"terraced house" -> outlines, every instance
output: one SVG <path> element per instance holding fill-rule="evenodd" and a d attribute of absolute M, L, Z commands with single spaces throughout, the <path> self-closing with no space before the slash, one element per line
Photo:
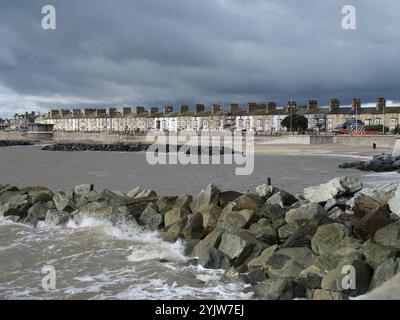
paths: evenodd
<path fill-rule="evenodd" d="M 308 130 L 318 129 L 332 131 L 336 125 L 341 124 L 349 119 L 356 118 L 362 121 L 367 125 L 376 125 L 385 124 L 390 130 L 398 126 L 400 119 L 400 107 L 386 107 L 386 98 L 377 98 L 375 107 L 362 107 L 360 99 L 354 98 L 350 107 L 341 107 L 339 99 L 330 99 L 327 107 L 319 107 L 317 100 L 308 100 L 306 105 L 300 106 L 294 101 L 290 101 L 284 106 L 279 109 L 274 101 L 258 104 L 251 101 L 246 107 L 242 107 L 238 104 L 229 104 L 227 111 L 220 105 L 214 104 L 207 110 L 205 104 L 196 104 L 191 111 L 188 105 L 181 105 L 178 111 L 174 111 L 173 105 L 166 105 L 161 111 L 156 107 L 150 107 L 146 110 L 143 106 L 137 106 L 133 113 L 131 107 L 124 106 L 120 112 L 115 108 L 90 108 L 69 110 L 65 109 L 55 109 L 50 111 L 40 120 L 45 123 L 54 124 L 56 131 L 75 132 L 114 132 L 131 134 L 145 132 L 154 129 L 173 132 L 185 130 L 204 133 L 221 132 L 227 132 L 233 130 L 245 130 L 260 134 L 270 134 L 281 133 L 288 130 L 280 125 L 285 117 L 295 114 L 302 115 L 308 119 Z"/>

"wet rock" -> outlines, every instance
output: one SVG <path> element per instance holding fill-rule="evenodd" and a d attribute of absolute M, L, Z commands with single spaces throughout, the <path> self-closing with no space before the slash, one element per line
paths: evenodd
<path fill-rule="evenodd" d="M 5 217 L 10 215 L 23 216 L 25 215 L 30 206 L 31 206 L 29 202 L 29 198 L 27 194 L 24 194 L 20 195 L 16 195 L 7 200 L 8 201 L 0 205 L 0 216 L 4 216 Z"/>
<path fill-rule="evenodd" d="M 236 199 L 235 202 L 237 210 L 248 210 L 257 211 L 258 207 L 261 207 L 263 204 L 261 198 L 254 194 L 249 193 L 251 194 L 245 194 Z"/>
<path fill-rule="evenodd" d="M 178 221 L 187 216 L 190 214 L 190 213 L 191 212 L 184 208 L 177 208 L 177 207 L 168 211 L 164 216 L 164 223 L 167 228 Z"/>
<path fill-rule="evenodd" d="M 268 279 L 246 290 L 247 291 L 251 291 L 255 293 L 255 297 L 259 299 L 268 300 L 293 300 L 297 298 L 306 298 L 306 291 L 305 287 L 300 284 L 293 278 L 278 278 L 276 279 Z"/>
<path fill-rule="evenodd" d="M 384 261 L 391 258 L 395 258 L 400 256 L 400 249 L 393 249 L 389 247 L 385 247 L 381 245 L 376 243 L 372 240 L 367 240 L 361 247 L 361 251 L 365 257 L 365 261 L 374 269 L 378 268 Z"/>
<path fill-rule="evenodd" d="M 210 247 L 218 248 L 220 244 L 222 235 L 224 231 L 225 230 L 215 229 L 202 240 L 195 246 L 191 255 L 193 257 L 200 257 L 204 250 Z"/>
<path fill-rule="evenodd" d="M 374 238 L 374 241 L 382 246 L 391 247 L 395 249 L 400 249 L 400 221 L 399 221 L 392 223 L 387 226 L 376 231 Z"/>
<path fill-rule="evenodd" d="M 315 221 L 315 222 L 319 223 L 327 218 L 327 212 L 323 207 L 318 204 L 314 203 L 308 203 L 296 208 L 290 209 L 286 214 L 286 222 L 289 224 L 293 223 L 294 224 L 301 224 L 305 222 Z"/>
<path fill-rule="evenodd" d="M 285 241 L 287 239 L 292 235 L 293 235 L 298 228 L 299 226 L 296 224 L 286 224 L 284 225 L 278 229 L 278 234 L 279 238 L 281 241 Z"/>
<path fill-rule="evenodd" d="M 355 222 L 354 225 L 354 233 L 361 237 L 361 238 L 365 240 L 371 239 L 375 236 L 376 231 L 390 224 L 392 221 L 390 217 L 390 213 L 387 206 L 383 206 L 385 207 L 380 207 L 366 214 L 362 219 Z"/>
<path fill-rule="evenodd" d="M 392 278 L 397 274 L 400 273 L 400 258 L 390 258 L 386 260 L 375 269 L 370 286 L 370 289 L 374 289 L 382 284 L 386 281 Z"/>
<path fill-rule="evenodd" d="M 317 230 L 315 226 L 309 225 L 304 225 L 297 228 L 284 242 L 280 247 L 282 248 L 293 247 L 311 247 L 311 241 Z"/>
<path fill-rule="evenodd" d="M 28 193 L 32 203 L 41 202 L 46 202 L 51 201 L 54 195 L 53 192 L 46 188 L 42 187 L 36 187 L 38 188 L 31 189 Z"/>
<path fill-rule="evenodd" d="M 74 212 L 74 219 L 78 224 L 81 223 L 83 218 L 88 217 L 95 218 L 111 222 L 114 225 L 123 223 L 130 220 L 127 215 L 128 210 L 125 206 L 120 208 L 103 202 L 90 202 L 80 208 Z"/>
<path fill-rule="evenodd" d="M 67 212 L 55 210 L 48 210 L 48 211 L 46 214 L 45 222 L 49 224 L 52 224 L 57 226 L 60 225 L 64 225 L 70 220 L 71 216 L 71 214 Z"/>
<path fill-rule="evenodd" d="M 136 195 L 133 197 L 136 199 L 152 197 L 157 197 L 157 193 L 154 191 L 150 189 L 148 190 L 144 190 L 140 192 Z"/>
<path fill-rule="evenodd" d="M 91 191 L 91 187 L 90 184 L 82 184 L 74 187 L 74 192 L 78 197 L 82 196 Z"/>
<path fill-rule="evenodd" d="M 183 243 L 184 247 L 184 255 L 189 257 L 190 255 L 191 257 L 194 247 L 201 241 L 198 239 L 188 239 Z"/>
<path fill-rule="evenodd" d="M 204 267 L 204 268 L 213 269 L 226 269 L 230 267 L 230 264 L 228 256 L 220 251 L 213 247 L 209 247 L 203 251 L 200 257 L 199 256 L 198 264 Z"/>
<path fill-rule="evenodd" d="M 248 232 L 239 231 L 234 233 L 228 232 L 224 232 L 221 238 L 221 242 L 218 249 L 229 257 L 230 261 L 233 266 L 238 266 L 245 262 L 246 258 L 247 258 L 251 255 L 252 251 L 256 244 L 260 244 L 260 242 Z"/>
<path fill-rule="evenodd" d="M 0 147 L 20 146 L 22 146 L 33 145 L 34 143 L 30 141 L 26 140 L 0 140 Z"/>
<path fill-rule="evenodd" d="M 300 273 L 297 279 L 297 281 L 303 285 L 307 288 L 313 289 L 317 289 L 321 287 L 321 283 L 325 273 L 322 269 L 313 264 L 312 264 L 301 272 Z"/>
<path fill-rule="evenodd" d="M 314 263 L 314 257 L 312 251 L 308 248 L 302 247 L 300 248 L 284 248 L 277 251 L 267 260 L 266 265 L 266 272 L 269 277 L 296 277 L 305 269 Z"/>
<path fill-rule="evenodd" d="M 61 191 L 61 192 L 56 193 L 53 197 L 53 200 L 55 204 L 57 210 L 60 211 L 71 212 L 75 210 L 76 209 L 76 205 L 75 204 L 70 197 L 67 196 L 66 193 L 65 193 Z"/>
<path fill-rule="evenodd" d="M 244 283 L 249 284 L 253 286 L 266 280 L 266 276 L 264 272 L 260 270 L 253 270 L 246 273 L 242 274 L 241 275 L 241 279 Z"/>
<path fill-rule="evenodd" d="M 138 195 L 141 191 L 141 188 L 138 186 L 133 189 L 127 192 L 126 193 L 127 196 L 131 198 L 133 198 Z"/>
<path fill-rule="evenodd" d="M 295 196 L 285 191 L 281 190 L 271 196 L 265 203 L 266 206 L 270 206 L 276 204 L 280 205 L 282 207 L 289 206 L 297 202 L 298 200 Z"/>
<path fill-rule="evenodd" d="M 372 271 L 370 267 L 362 260 L 358 259 L 347 259 L 338 265 L 335 269 L 330 271 L 326 274 L 322 280 L 321 287 L 322 289 L 335 292 L 341 292 L 347 295 L 352 296 L 357 296 L 364 293 L 368 290 L 372 275 Z"/>
<path fill-rule="evenodd" d="M 354 203 L 352 209 L 356 215 L 363 217 L 367 214 L 374 212 L 388 204 L 389 200 L 392 196 L 392 193 L 381 192 L 377 189 L 371 188 L 365 188 L 355 194 L 354 199 Z"/>
<path fill-rule="evenodd" d="M 270 245 L 276 244 L 278 241 L 278 235 L 276 229 L 265 218 L 261 218 L 257 223 L 253 223 L 249 228 L 249 232 L 257 239 Z"/>
<path fill-rule="evenodd" d="M 336 223 L 332 223 L 324 226 L 320 226 L 311 241 L 312 250 L 316 253 L 321 256 L 329 256 L 334 255 L 337 250 L 344 248 L 354 248 L 358 249 L 361 245 L 359 241 L 351 236 L 349 229 L 344 226 L 344 225 Z"/>
<path fill-rule="evenodd" d="M 206 189 L 201 191 L 198 195 L 193 198 L 193 200 L 190 205 L 191 210 L 193 213 L 198 212 L 202 213 L 203 212 L 207 211 L 210 207 L 214 206 L 218 206 L 220 194 L 220 191 L 215 185 L 212 184 L 208 185 Z"/>
<path fill-rule="evenodd" d="M 158 230 L 161 225 L 162 227 L 163 221 L 163 217 L 158 211 L 158 207 L 153 203 L 149 203 L 143 212 L 138 220 L 142 225 L 146 225 L 150 230 Z"/>
<path fill-rule="evenodd" d="M 266 264 L 267 260 L 271 257 L 274 252 L 278 250 L 278 245 L 273 245 L 263 250 L 259 257 L 256 258 L 251 260 L 248 264 L 248 270 L 251 271 L 259 269 L 264 271 L 265 270 L 267 266 Z"/>
<path fill-rule="evenodd" d="M 46 204 L 40 202 L 36 202 L 33 206 L 29 208 L 27 212 L 27 216 L 24 220 L 25 223 L 29 223 L 30 224 L 35 225 L 39 222 L 37 221 L 41 221 L 45 220 L 47 213 L 48 209 L 49 209 L 46 205 Z"/>
<path fill-rule="evenodd" d="M 339 197 L 341 196 L 352 195 L 356 192 L 362 189 L 362 184 L 361 180 L 357 177 L 338 177 L 331 180 L 330 182 L 314 187 L 304 188 L 304 195 L 305 199 L 311 202 L 316 203 L 324 203 L 333 198 Z"/>
<path fill-rule="evenodd" d="M 177 197 L 161 197 L 157 200 L 156 204 L 158 211 L 159 212 L 163 214 L 164 214 L 173 208 L 177 199 Z"/>
<path fill-rule="evenodd" d="M 252 221 L 254 216 L 254 212 L 250 210 L 232 211 L 232 206 L 228 205 L 229 206 L 225 207 L 220 216 L 216 225 L 217 228 L 219 228 L 233 231 L 245 228 L 249 226 Z"/>
<path fill-rule="evenodd" d="M 349 300 L 349 297 L 346 295 L 340 292 L 334 292 L 326 290 L 320 289 L 318 289 L 314 291 L 313 296 L 312 295 L 313 300 L 323 300 L 332 301 L 345 300 Z"/>
<path fill-rule="evenodd" d="M 189 240 L 196 239 L 202 239 L 205 233 L 203 223 L 203 216 L 199 213 L 195 213 L 190 215 L 189 214 L 186 225 L 184 226 L 181 232 L 185 239 Z"/>
<path fill-rule="evenodd" d="M 175 202 L 174 207 L 183 208 L 190 210 L 190 205 L 193 199 L 194 198 L 190 195 L 182 195 L 178 197 Z"/>

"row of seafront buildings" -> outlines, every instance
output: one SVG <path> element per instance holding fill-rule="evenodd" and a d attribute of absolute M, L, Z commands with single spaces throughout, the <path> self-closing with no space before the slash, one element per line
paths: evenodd
<path fill-rule="evenodd" d="M 208 111 L 204 104 L 197 104 L 194 110 L 190 112 L 188 104 L 180 106 L 178 111 L 174 111 L 173 106 L 167 105 L 161 110 L 155 107 L 151 107 L 147 110 L 141 106 L 137 106 L 133 111 L 131 107 L 123 107 L 121 111 L 116 108 L 103 109 L 99 108 L 71 109 L 53 109 L 40 119 L 41 123 L 54 124 L 54 131 L 75 132 L 101 132 L 132 133 L 146 132 L 153 129 L 173 132 L 185 130 L 190 130 L 198 132 L 210 132 L 230 130 L 246 130 L 258 133 L 272 134 L 284 132 L 286 129 L 281 126 L 281 122 L 285 117 L 295 114 L 304 115 L 308 120 L 308 129 L 312 130 L 316 129 L 332 131 L 336 125 L 340 124 L 349 119 L 356 118 L 362 121 L 367 125 L 377 125 L 384 124 L 391 129 L 398 126 L 400 119 L 400 107 L 386 107 L 386 98 L 377 98 L 375 107 L 362 107 L 361 100 L 354 98 L 350 107 L 341 107 L 339 99 L 330 99 L 328 107 L 319 107 L 317 100 L 309 100 L 305 106 L 298 106 L 295 101 L 288 102 L 284 107 L 278 108 L 276 102 L 258 103 L 250 103 L 243 109 L 237 104 L 229 104 L 228 110 L 214 103 Z"/>

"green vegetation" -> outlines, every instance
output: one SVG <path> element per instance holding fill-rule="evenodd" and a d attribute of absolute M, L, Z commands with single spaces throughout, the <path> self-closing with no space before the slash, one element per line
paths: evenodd
<path fill-rule="evenodd" d="M 308 119 L 305 117 L 301 115 L 293 114 L 291 119 L 290 120 L 291 116 L 288 116 L 282 120 L 281 125 L 289 130 L 292 128 L 292 131 L 304 130 L 308 128 Z"/>

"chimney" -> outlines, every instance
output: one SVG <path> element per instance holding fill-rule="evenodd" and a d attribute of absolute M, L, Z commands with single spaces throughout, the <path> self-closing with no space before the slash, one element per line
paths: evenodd
<path fill-rule="evenodd" d="M 99 108 L 101 109 L 96 109 L 96 117 L 98 117 L 103 116 L 107 114 L 107 110 L 105 109 L 103 109 Z"/>
<path fill-rule="evenodd" d="M 211 111 L 213 115 L 214 115 L 219 112 L 220 112 L 222 108 L 221 107 L 219 104 L 213 104 L 211 108 Z"/>
<path fill-rule="evenodd" d="M 73 116 L 76 116 L 81 114 L 81 110 L 79 109 L 72 109 L 72 112 Z"/>
<path fill-rule="evenodd" d="M 286 106 L 284 110 L 289 113 L 292 108 L 292 111 L 297 108 L 297 104 L 296 101 L 292 100 L 294 101 L 288 101 Z"/>
<path fill-rule="evenodd" d="M 247 112 L 249 113 L 255 110 L 257 110 L 257 103 L 251 102 L 248 103 Z"/>
<path fill-rule="evenodd" d="M 353 112 L 354 112 L 361 107 L 361 99 L 357 98 L 353 98 L 352 101 L 352 108 L 351 108 Z"/>
<path fill-rule="evenodd" d="M 116 115 L 117 113 L 117 108 L 109 108 L 108 111 L 108 115 L 111 117 Z"/>
<path fill-rule="evenodd" d="M 230 105 L 229 103 L 229 107 L 228 111 L 229 113 L 233 113 L 239 110 L 240 109 L 239 104 L 231 103 Z"/>
<path fill-rule="evenodd" d="M 308 100 L 307 103 L 307 111 L 309 111 L 314 110 L 318 108 L 318 104 L 317 100 Z"/>
<path fill-rule="evenodd" d="M 164 108 L 164 115 L 168 115 L 166 114 L 173 112 L 173 106 L 169 105 L 165 105 Z"/>
<path fill-rule="evenodd" d="M 182 115 L 184 113 L 188 112 L 189 110 L 189 109 L 188 105 L 181 105 L 179 110 L 179 114 Z"/>
<path fill-rule="evenodd" d="M 267 103 L 267 112 L 271 112 L 275 110 L 276 110 L 277 104 L 276 106 L 276 102 L 272 101 L 271 101 Z"/>
<path fill-rule="evenodd" d="M 51 110 L 50 110 L 49 114 L 51 118 L 52 117 L 59 116 L 60 113 L 59 110 L 55 109 Z"/>
<path fill-rule="evenodd" d="M 383 110 L 386 106 L 386 99 L 383 97 L 378 97 L 376 101 L 376 111 L 383 111 Z"/>
<path fill-rule="evenodd" d="M 329 100 L 329 111 L 332 111 L 336 109 L 340 108 L 340 103 L 339 99 L 333 98 Z"/>
<path fill-rule="evenodd" d="M 196 104 L 196 106 L 195 110 L 196 114 L 201 113 L 199 112 L 204 112 L 205 110 L 205 105 L 203 104 Z"/>
<path fill-rule="evenodd" d="M 126 116 L 132 113 L 132 111 L 131 107 L 123 107 L 123 116 Z"/>
<path fill-rule="evenodd" d="M 85 108 L 84 111 L 84 115 L 87 116 L 92 114 L 96 112 L 96 109 L 92 108 Z"/>
<path fill-rule="evenodd" d="M 154 114 L 159 112 L 159 108 L 157 107 L 150 107 L 149 110 L 149 115 L 154 115 Z"/>
<path fill-rule="evenodd" d="M 136 115 L 142 114 L 145 113 L 145 108 L 142 106 L 136 106 Z"/>
<path fill-rule="evenodd" d="M 59 111 L 59 115 L 62 117 L 70 114 L 70 110 L 68 109 L 60 109 Z"/>

